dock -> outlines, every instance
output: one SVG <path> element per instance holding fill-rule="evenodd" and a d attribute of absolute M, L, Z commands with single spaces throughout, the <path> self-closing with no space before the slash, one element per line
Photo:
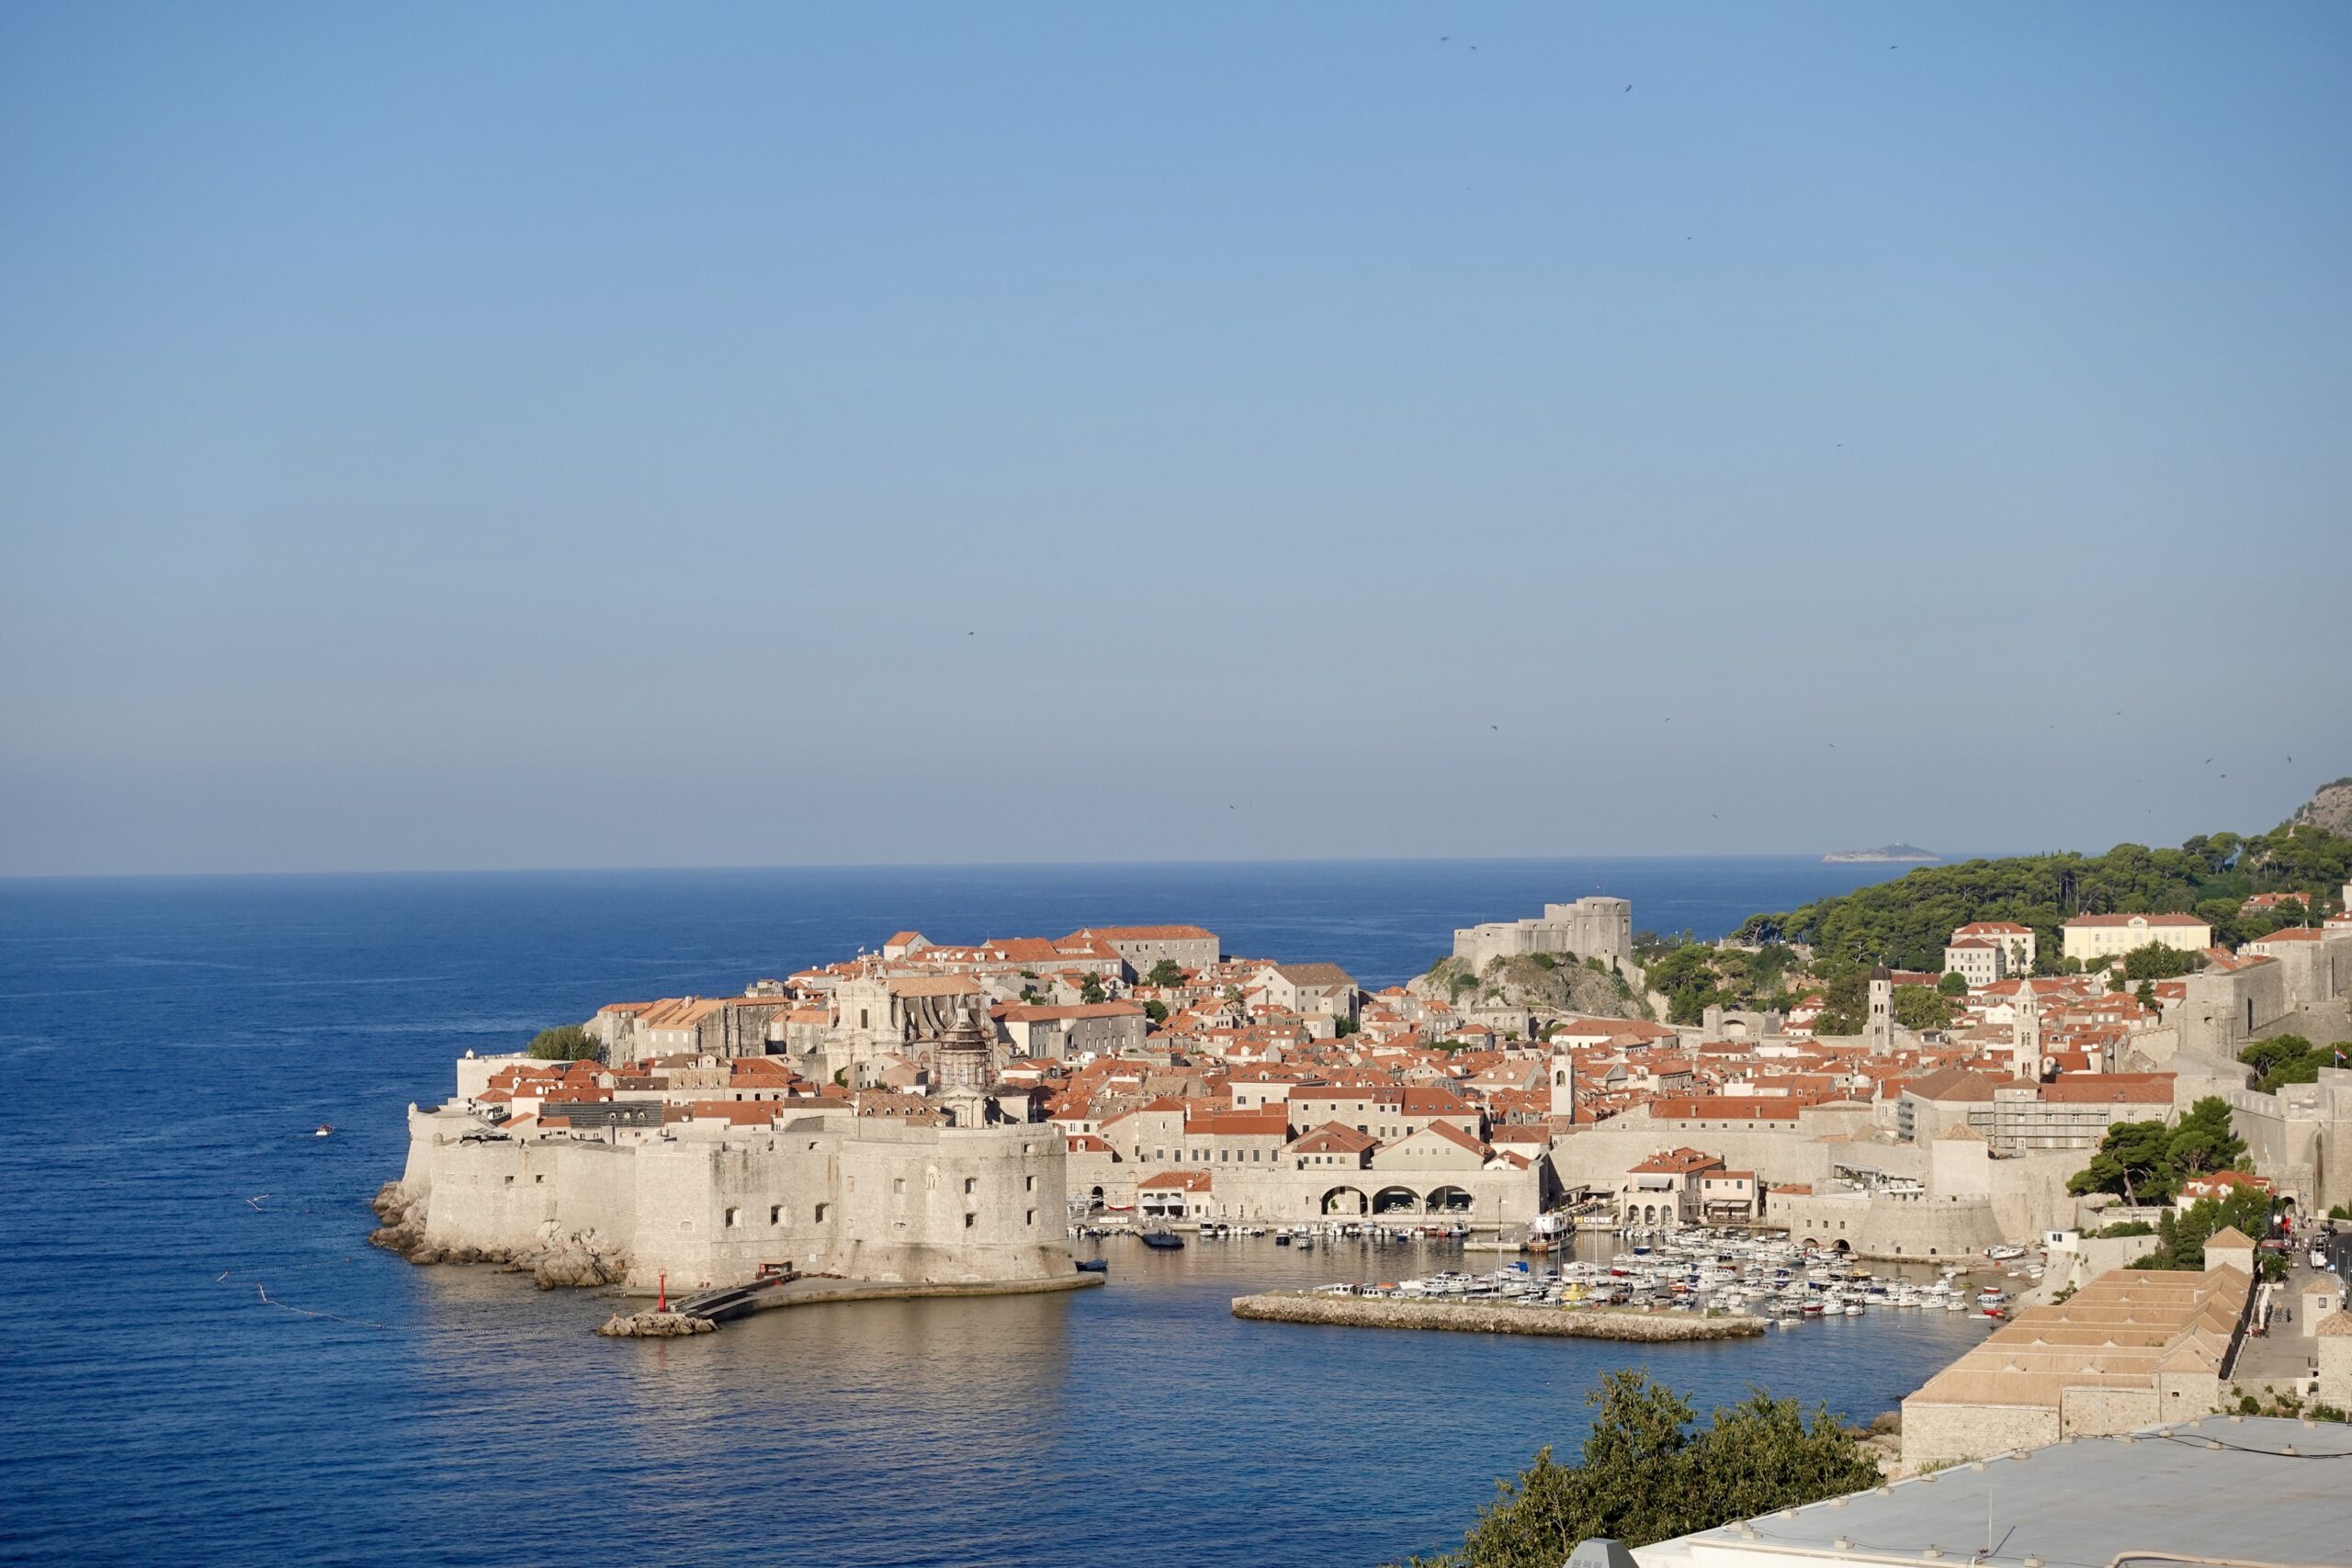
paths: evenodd
<path fill-rule="evenodd" d="M 1763 1336 L 1769 1329 L 1765 1321 L 1738 1314 L 1713 1316 L 1668 1311 L 1643 1312 L 1444 1300 L 1420 1300 L 1303 1292 L 1271 1292 L 1233 1298 L 1232 1315 L 1244 1320 L 1329 1325 L 1583 1337 L 1649 1343 L 1717 1340 Z"/>

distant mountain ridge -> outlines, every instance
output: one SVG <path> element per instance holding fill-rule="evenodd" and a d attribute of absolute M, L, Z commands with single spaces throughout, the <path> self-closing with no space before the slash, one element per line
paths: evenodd
<path fill-rule="evenodd" d="M 1907 843 L 1897 842 L 1873 849 L 1835 852 L 1823 856 L 1824 863 L 1939 863 L 1942 856 Z"/>

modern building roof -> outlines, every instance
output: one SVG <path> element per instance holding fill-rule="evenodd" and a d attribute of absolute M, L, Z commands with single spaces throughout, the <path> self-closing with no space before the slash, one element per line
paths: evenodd
<path fill-rule="evenodd" d="M 2352 1564 L 2352 1535 L 2346 1529 L 2344 1482 L 2352 1472 L 2352 1425 L 2218 1416 L 2117 1438 L 2076 1438 L 1984 1461 L 1967 1463 L 1838 1499 L 1780 1511 L 1635 1551 L 1640 1568 L 1772 1568 L 1785 1564 L 1966 1562 L 1986 1568 L 2025 1568 L 2029 1564 L 2109 1564 L 2127 1556 L 2170 1563 L 2247 1561 L 2312 1564 Z"/>

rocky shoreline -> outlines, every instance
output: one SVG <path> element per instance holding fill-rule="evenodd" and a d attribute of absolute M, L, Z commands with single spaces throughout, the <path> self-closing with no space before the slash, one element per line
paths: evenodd
<path fill-rule="evenodd" d="M 538 1289 L 594 1288 L 620 1283 L 628 1273 L 628 1259 L 618 1249 L 591 1232 L 547 1235 L 540 1246 L 525 1248 L 438 1247 L 426 1239 L 426 1200 L 421 1195 L 409 1193 L 400 1181 L 386 1182 L 370 1203 L 381 1224 L 368 1237 L 370 1244 L 397 1254 L 413 1264 L 491 1264 L 530 1274 Z"/>
<path fill-rule="evenodd" d="M 1245 1320 L 1365 1327 L 1474 1332 L 1597 1338 L 1646 1343 L 1713 1340 L 1762 1336 L 1768 1327 L 1760 1319 L 1739 1316 L 1708 1317 L 1671 1313 L 1639 1313 L 1293 1292 L 1272 1292 L 1233 1298 L 1232 1315 Z"/>

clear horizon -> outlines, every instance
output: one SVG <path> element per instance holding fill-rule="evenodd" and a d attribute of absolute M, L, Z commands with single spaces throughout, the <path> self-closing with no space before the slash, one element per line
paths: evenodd
<path fill-rule="evenodd" d="M 20 5 L 0 21 L 0 875 L 1575 858 L 1597 853 L 1809 854 L 1888 843 L 2154 843 L 2272 827 L 2352 764 L 2352 685 L 2341 674 L 2352 404 L 2352 12 L 2339 6 L 1693 5 L 1625 12 L 1341 6 L 1159 13 L 1018 3 L 971 12 L 583 5 L 177 7 Z"/>

